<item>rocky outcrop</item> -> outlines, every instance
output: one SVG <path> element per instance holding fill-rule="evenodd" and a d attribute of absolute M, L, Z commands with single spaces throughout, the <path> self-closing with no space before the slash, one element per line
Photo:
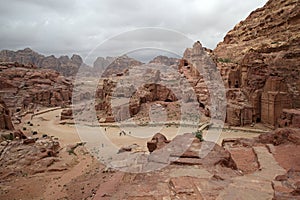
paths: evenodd
<path fill-rule="evenodd" d="M 155 64 L 146 64 L 130 68 L 127 73 L 121 76 L 116 76 L 108 78 L 102 78 L 99 82 L 96 94 L 95 106 L 98 113 L 98 117 L 104 122 L 105 118 L 112 117 L 117 121 L 121 121 L 132 117 L 139 113 L 143 105 L 148 105 L 154 102 L 163 102 L 166 104 L 176 102 L 182 99 L 184 102 L 193 101 L 193 97 L 186 95 L 182 89 L 186 89 L 190 86 L 184 86 L 180 81 L 180 76 L 177 72 L 177 70 L 170 66 L 166 66 L 162 64 Z M 162 68 L 163 66 L 165 70 L 158 70 Z"/>
<path fill-rule="evenodd" d="M 233 30 L 229 31 L 225 37 L 223 42 L 219 43 L 215 50 L 213 51 L 214 57 L 227 88 L 227 96 L 229 103 L 227 110 L 227 123 L 238 126 L 258 122 L 262 122 L 272 127 L 277 127 L 279 119 L 283 109 L 300 107 L 300 79 L 298 75 L 300 72 L 300 68 L 298 64 L 300 61 L 300 36 L 299 32 L 300 28 L 300 6 L 297 0 L 280 1 L 270 0 L 265 6 L 254 11 L 246 19 L 235 26 Z"/>
<path fill-rule="evenodd" d="M 62 110 L 61 114 L 61 118 L 59 119 L 63 120 L 66 120 L 73 119 L 73 113 L 72 109 L 66 109 Z"/>
<path fill-rule="evenodd" d="M 110 58 L 107 59 L 109 64 L 107 67 L 106 66 L 107 63 L 104 60 L 104 64 L 103 63 L 102 67 L 105 67 L 107 68 L 105 70 L 102 74 L 102 77 L 121 76 L 123 76 L 130 67 L 138 66 L 143 64 L 143 63 L 127 56 L 128 55 L 125 55 L 112 59 Z M 95 65 L 94 66 L 95 68 Z"/>
<path fill-rule="evenodd" d="M 3 141 L 0 146 L 0 175 L 1 179 L 6 178 L 13 175 L 17 176 L 21 175 L 22 176 L 44 172 L 48 170 L 50 171 L 55 169 L 57 171 L 66 170 L 62 167 L 54 169 L 55 163 L 60 160 L 57 156 L 60 150 L 60 144 L 56 141 L 49 138 L 44 138 L 42 139 L 29 139 L 9 141 Z"/>
<path fill-rule="evenodd" d="M 300 145 L 300 131 L 298 130 L 286 128 L 282 129 L 278 129 L 273 132 L 267 134 L 263 134 L 259 136 L 256 140 L 257 142 L 267 144 L 272 144 L 276 146 L 278 145 L 287 144 L 293 144 Z"/>
<path fill-rule="evenodd" d="M 34 65 L 40 67 L 40 68 L 51 69 L 55 70 L 59 72 L 65 76 L 75 76 L 79 68 L 83 63 L 83 62 L 82 58 L 78 55 L 74 54 L 70 59 L 68 56 L 62 56 L 58 58 L 57 58 L 53 55 L 49 56 L 45 56 L 38 53 L 34 51 L 29 48 L 25 48 L 24 50 L 12 51 L 6 50 L 2 50 L 0 53 L 0 61 L 3 62 L 17 62 L 21 64 L 28 65 Z"/>
<path fill-rule="evenodd" d="M 272 183 L 272 186 L 274 190 L 274 199 L 298 199 L 300 196 L 300 170 L 290 169 L 287 173 L 282 175 L 278 175 Z"/>
<path fill-rule="evenodd" d="M 204 114 L 208 116 L 210 112 L 211 106 L 221 108 L 220 99 L 224 98 L 222 94 L 222 89 L 220 86 L 222 80 L 220 80 L 216 65 L 211 58 L 211 50 L 207 49 L 208 48 L 203 47 L 199 40 L 193 44 L 193 48 L 187 48 L 184 53 L 183 57 L 180 61 L 178 67 L 179 72 L 185 77 L 193 88 L 195 92 L 201 110 Z M 212 97 L 217 101 L 213 102 L 217 105 L 212 105 Z M 222 118 L 221 113 L 217 113 L 217 117 Z"/>
<path fill-rule="evenodd" d="M 286 127 L 296 128 L 300 128 L 300 109 L 283 109 L 282 113 L 278 121 L 278 123 L 279 127 L 283 128 Z"/>
<path fill-rule="evenodd" d="M 166 137 L 162 134 L 161 133 L 157 133 L 152 137 L 151 141 L 148 141 L 147 143 L 147 147 L 149 151 L 149 152 L 153 152 L 154 150 L 163 148 L 166 144 L 170 142 L 171 141 L 168 141 Z"/>
<path fill-rule="evenodd" d="M 99 73 L 103 73 L 105 70 L 115 59 L 114 57 L 108 57 L 104 58 L 102 57 L 96 57 L 98 58 L 94 61 L 93 65 L 93 69 L 94 71 Z"/>
<path fill-rule="evenodd" d="M 11 120 L 10 113 L 9 109 L 7 108 L 5 103 L 1 98 L 0 96 L 0 129 L 5 130 L 14 130 L 14 127 Z"/>
<path fill-rule="evenodd" d="M 72 89 L 72 85 L 71 81 L 62 76 L 57 72 L 53 70 L 45 69 L 38 69 L 31 66 L 18 64 L 19 63 L 0 63 L 0 80 L 1 84 L 0 87 L 0 91 L 1 95 L 7 106 L 10 110 L 12 114 L 21 112 L 31 110 L 39 106 L 51 107 L 68 105 L 71 101 Z"/>
<path fill-rule="evenodd" d="M 149 62 L 150 63 L 158 63 L 163 64 L 167 66 L 177 66 L 179 62 L 179 59 L 175 58 L 168 58 L 170 57 L 160 55 L 160 56 L 155 57 L 154 59 Z"/>

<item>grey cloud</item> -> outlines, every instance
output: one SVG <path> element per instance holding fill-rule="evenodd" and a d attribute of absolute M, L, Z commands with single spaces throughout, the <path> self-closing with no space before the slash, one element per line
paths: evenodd
<path fill-rule="evenodd" d="M 230 0 L 212 0 L 208 1 L 196 0 L 166 0 L 162 1 L 144 0 L 103 0 L 99 1 L 95 0 L 50 0 L 52 1 L 30 0 L 25 1 L 19 0 L 9 0 L 11 1 L 0 0 L 0 45 L 1 49 L 20 49 L 28 46 L 41 53 L 58 55 L 63 54 L 71 55 L 74 53 L 78 53 L 85 57 L 93 49 L 107 39 L 124 32 L 133 30 L 144 27 L 158 27 L 175 30 L 181 32 L 193 40 L 200 40 L 205 47 L 213 48 L 222 40 L 224 36 L 234 25 L 248 16 L 251 11 L 264 5 L 267 0 L 246 0 L 242 1 Z M 115 41 L 111 47 L 105 47 L 100 56 L 108 56 L 114 53 L 117 48 L 122 48 L 122 45 L 141 43 L 148 46 L 155 45 L 181 47 L 180 40 L 177 45 L 173 43 L 172 35 L 162 35 L 158 37 L 150 32 L 143 35 L 131 36 L 128 42 L 124 36 L 125 41 L 122 41 L 122 37 L 118 37 L 120 41 Z"/>

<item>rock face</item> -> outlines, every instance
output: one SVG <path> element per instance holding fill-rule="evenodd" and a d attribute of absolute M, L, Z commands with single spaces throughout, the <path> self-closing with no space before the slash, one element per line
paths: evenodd
<path fill-rule="evenodd" d="M 101 66 L 104 67 L 105 67 L 108 62 L 109 64 L 105 70 L 102 74 L 102 77 L 109 77 L 114 75 L 115 76 L 123 76 L 130 67 L 138 66 L 142 64 L 141 62 L 127 56 L 128 55 L 124 55 L 113 59 L 109 58 L 105 59 L 108 60 Z M 97 64 L 96 67 L 98 67 Z M 95 68 L 95 63 L 94 66 Z"/>
<path fill-rule="evenodd" d="M 300 6 L 297 0 L 278 1 L 274 0 L 270 0 L 265 6 L 252 12 L 249 17 L 235 26 L 233 30 L 229 31 L 225 37 L 223 42 L 219 43 L 213 53 L 227 89 L 227 98 L 229 103 L 227 109 L 227 122 L 232 125 L 236 126 L 258 122 L 262 122 L 272 127 L 277 127 L 279 119 L 283 109 L 300 108 L 300 67 L 298 63 L 300 63 Z"/>
<path fill-rule="evenodd" d="M 119 76 L 115 76 L 108 78 L 102 78 L 99 83 L 96 93 L 96 98 L 95 105 L 99 118 L 104 118 L 102 119 L 114 117 L 116 121 L 121 121 L 134 116 L 141 111 L 145 104 L 146 105 L 157 102 L 163 102 L 165 108 L 161 108 L 167 110 L 168 104 L 171 104 L 181 100 L 186 102 L 193 101 L 193 97 L 191 96 L 185 95 L 185 90 L 189 88 L 188 83 L 182 82 L 180 76 L 177 71 L 173 66 L 168 66 L 158 63 L 152 63 L 148 64 L 144 64 L 139 66 L 130 67 L 126 74 Z M 183 85 L 187 84 L 187 86 Z"/>
<path fill-rule="evenodd" d="M 165 136 L 160 133 L 156 133 L 152 138 L 151 141 L 147 142 L 147 147 L 149 151 L 149 152 L 153 152 L 154 150 L 163 148 L 168 142 L 169 144 L 169 142 Z"/>
<path fill-rule="evenodd" d="M 44 139 L 35 140 L 35 139 L 16 140 L 12 141 L 4 141 L 0 147 L 1 152 L 0 169 L 1 167 L 0 174 L 1 179 L 5 178 L 12 175 L 17 175 L 19 174 L 24 175 L 40 173 L 44 172 L 48 170 L 51 171 L 51 169 L 57 171 L 66 170 L 62 167 L 54 169 L 55 163 L 60 160 L 57 158 L 60 148 L 60 146 L 58 142 L 48 138 Z"/>
<path fill-rule="evenodd" d="M 154 59 L 149 62 L 150 63 L 158 63 L 163 64 L 168 66 L 172 66 L 173 65 L 177 66 L 179 62 L 179 59 L 175 58 L 170 58 L 166 56 L 160 56 L 162 55 L 155 57 Z"/>
<path fill-rule="evenodd" d="M 21 112 L 31 110 L 38 106 L 38 105 L 47 107 L 60 106 L 68 105 L 71 101 L 71 97 L 72 85 L 70 81 L 62 76 L 57 72 L 53 70 L 45 69 L 38 69 L 31 66 L 23 65 L 16 63 L 0 63 L 0 81 L 1 83 L 0 88 L 0 92 L 4 101 L 5 101 L 7 106 L 10 110 L 12 114 Z"/>
<path fill-rule="evenodd" d="M 274 189 L 274 199 L 297 199 L 300 195 L 300 170 L 298 170 L 290 169 L 286 174 L 282 175 L 278 175 L 275 179 L 277 181 L 273 181 L 272 185 Z"/>
<path fill-rule="evenodd" d="M 62 109 L 61 116 L 61 120 L 64 120 L 73 119 L 73 113 L 72 109 L 64 109 L 63 111 Z"/>
<path fill-rule="evenodd" d="M 258 142 L 266 144 L 272 144 L 276 146 L 278 145 L 285 144 L 293 144 L 300 145 L 300 131 L 298 130 L 297 130 L 286 128 L 282 129 L 278 129 L 268 134 L 264 134 L 260 135 L 256 142 Z"/>
<path fill-rule="evenodd" d="M 185 77 L 193 88 L 195 92 L 199 105 L 202 109 L 202 111 L 208 115 L 211 108 L 211 106 L 216 106 L 220 108 L 221 105 L 219 100 L 225 98 L 217 95 L 223 93 L 218 91 L 223 88 L 220 88 L 220 84 L 222 84 L 221 79 L 218 84 L 218 80 L 220 75 L 216 73 L 217 69 L 216 65 L 211 58 L 211 50 L 204 48 L 198 40 L 192 47 L 185 50 L 183 58 L 180 60 L 178 68 L 179 72 Z M 218 105 L 212 105 L 211 99 L 211 98 L 218 99 L 215 103 Z M 221 100 L 223 102 L 225 100 Z"/>
<path fill-rule="evenodd" d="M 103 73 L 105 71 L 106 67 L 107 67 L 116 59 L 113 57 L 107 57 L 105 58 L 101 57 L 96 57 L 98 58 L 94 61 L 93 65 L 93 69 L 95 72 L 99 72 Z"/>
<path fill-rule="evenodd" d="M 50 56 L 45 56 L 38 53 L 34 51 L 29 48 L 25 48 L 24 50 L 12 51 L 6 50 L 2 50 L 0 53 L 0 61 L 3 62 L 17 62 L 21 64 L 28 65 L 34 65 L 40 67 L 40 68 L 51 69 L 55 70 L 59 72 L 65 76 L 75 76 L 79 68 L 83 63 L 83 62 L 82 58 L 78 55 L 74 55 L 70 58 L 67 56 L 62 56 L 58 58 L 52 55 Z"/>
<path fill-rule="evenodd" d="M 278 121 L 279 127 L 283 127 L 300 128 L 300 109 L 283 109 L 282 113 L 279 120 Z"/>
<path fill-rule="evenodd" d="M 1 96 L 0 98 L 0 129 L 9 130 L 13 130 L 14 128 L 13 124 L 12 123 L 9 110 L 6 106 L 5 102 L 1 99 Z"/>

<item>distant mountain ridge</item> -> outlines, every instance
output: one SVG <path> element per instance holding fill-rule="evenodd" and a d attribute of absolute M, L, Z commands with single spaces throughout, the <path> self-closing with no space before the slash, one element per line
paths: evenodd
<path fill-rule="evenodd" d="M 0 62 L 16 62 L 21 63 L 27 65 L 35 65 L 38 67 L 47 69 L 51 69 L 55 70 L 59 72 L 63 75 L 68 77 L 69 76 L 75 76 L 79 68 L 83 63 L 82 59 L 79 55 L 75 54 L 74 53 L 70 59 L 68 56 L 61 56 L 57 59 L 54 55 L 46 56 L 45 56 L 36 52 L 29 48 L 24 48 L 26 49 L 14 51 L 8 50 L 4 50 L 0 51 Z"/>

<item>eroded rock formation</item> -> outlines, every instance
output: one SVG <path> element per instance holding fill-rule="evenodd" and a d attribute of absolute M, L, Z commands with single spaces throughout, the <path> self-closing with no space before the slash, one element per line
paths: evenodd
<path fill-rule="evenodd" d="M 262 121 L 264 123 L 272 127 L 277 127 L 279 119 L 283 109 L 300 107 L 300 77 L 299 79 L 300 69 L 299 65 L 300 59 L 300 36 L 299 32 L 300 28 L 300 6 L 297 0 L 280 1 L 270 0 L 265 6 L 252 12 L 249 17 L 235 26 L 225 37 L 223 42 L 219 43 L 217 47 L 213 52 L 220 71 L 227 89 L 227 97 L 229 103 L 227 109 L 227 123 L 238 126 Z"/>
<path fill-rule="evenodd" d="M 130 67 L 138 66 L 142 64 L 141 62 L 127 56 L 128 55 L 124 55 L 113 59 L 109 58 L 108 57 L 107 62 L 103 62 L 105 63 L 101 65 L 100 66 L 105 69 L 102 74 L 102 77 L 121 76 L 123 76 Z M 99 63 L 99 59 L 98 62 L 94 63 L 94 67 L 99 68 L 100 68 L 99 65 L 96 65 Z M 106 65 L 109 63 L 109 64 L 107 67 Z"/>
<path fill-rule="evenodd" d="M 0 62 L 17 62 L 21 64 L 28 65 L 34 65 L 40 67 L 40 68 L 51 69 L 55 70 L 59 72 L 65 76 L 75 76 L 79 68 L 83 63 L 83 62 L 82 58 L 78 55 L 74 54 L 70 59 L 68 56 L 61 56 L 57 58 L 53 55 L 49 56 L 45 56 L 38 53 L 34 51 L 29 48 L 24 48 L 26 49 L 16 51 L 4 50 L 3 49 L 0 53 Z"/>
<path fill-rule="evenodd" d="M 178 74 L 176 65 L 170 66 L 159 63 L 151 63 L 138 66 L 131 66 L 125 75 L 101 79 L 97 88 L 95 105 L 98 115 L 102 122 L 107 121 L 103 118 L 113 118 L 118 121 L 123 121 L 136 115 L 143 109 L 152 103 L 157 102 L 163 103 L 166 108 L 171 104 L 178 101 L 182 101 L 186 103 L 193 102 L 194 97 L 187 92 L 186 90 L 190 89 L 188 83 L 183 82 Z M 139 116 L 142 118 L 145 116 Z M 146 115 L 148 115 L 147 111 Z"/>
<path fill-rule="evenodd" d="M 10 176 L 16 175 L 26 176 L 30 174 L 42 173 L 48 170 L 59 171 L 64 170 L 67 168 L 59 165 L 59 167 L 54 164 L 60 160 L 57 156 L 60 150 L 60 146 L 58 142 L 48 138 L 42 139 L 29 139 L 9 141 L 3 141 L 0 146 L 0 167 L 1 165 L 0 175 L 1 179 L 6 178 Z"/>
<path fill-rule="evenodd" d="M 0 96 L 0 129 L 9 130 L 13 130 L 14 128 L 13 124 L 12 123 L 9 109 L 7 108 L 5 103 L 1 98 Z"/>
<path fill-rule="evenodd" d="M 22 65 L 17 63 L 0 63 L 0 81 L 1 83 L 0 87 L 0 91 L 3 100 L 12 113 L 19 113 L 19 112 L 31 110 L 37 107 L 38 105 L 47 107 L 62 106 L 67 105 L 71 102 L 71 98 L 72 84 L 69 80 L 62 76 L 57 72 L 53 70 L 45 69 L 38 69 L 34 67 L 26 65 Z"/>

